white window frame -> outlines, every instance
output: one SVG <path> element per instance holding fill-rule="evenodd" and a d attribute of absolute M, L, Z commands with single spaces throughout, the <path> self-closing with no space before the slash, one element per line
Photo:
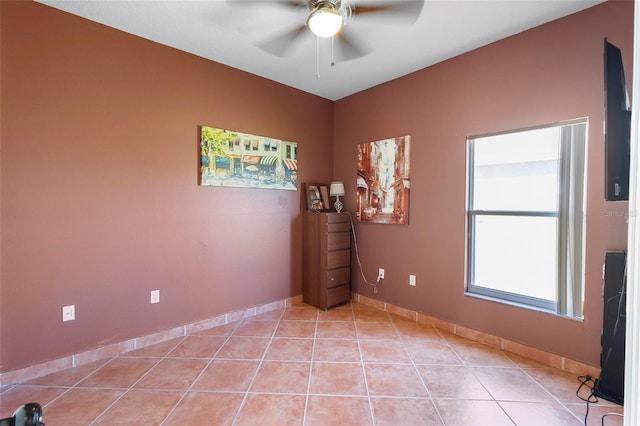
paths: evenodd
<path fill-rule="evenodd" d="M 586 181 L 586 152 L 588 119 L 581 119 L 560 123 L 486 135 L 467 137 L 467 198 L 466 221 L 467 232 L 466 261 L 466 294 L 551 312 L 577 319 L 583 319 L 584 269 L 584 253 Z M 561 127 L 559 171 L 559 198 L 557 211 L 539 211 L 475 210 L 473 204 L 474 178 L 474 141 L 486 137 L 548 128 Z M 546 300 L 525 295 L 498 290 L 479 285 L 475 281 L 475 228 L 476 218 L 481 216 L 544 217 L 556 217 L 558 222 L 557 230 L 556 285 L 556 301 Z"/>

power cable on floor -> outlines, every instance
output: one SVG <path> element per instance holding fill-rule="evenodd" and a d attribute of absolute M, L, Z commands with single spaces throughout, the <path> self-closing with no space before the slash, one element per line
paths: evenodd
<path fill-rule="evenodd" d="M 360 274 L 365 283 L 371 286 L 373 286 L 374 290 L 374 294 L 378 294 L 378 288 L 381 278 L 382 277 L 378 276 L 375 283 L 368 281 L 364 274 L 362 265 L 360 260 L 354 223 L 353 218 L 350 212 L 346 212 L 349 216 L 350 220 L 351 231 L 353 236 L 355 252 L 355 256 L 359 267 Z"/>

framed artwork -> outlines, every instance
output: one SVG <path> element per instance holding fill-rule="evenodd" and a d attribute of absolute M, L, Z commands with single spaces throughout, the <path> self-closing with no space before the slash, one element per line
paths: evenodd
<path fill-rule="evenodd" d="M 357 184 L 356 217 L 358 221 L 365 222 L 388 224 L 408 224 L 409 220 L 410 170 L 410 135 L 366 143 L 358 145 Z"/>
<path fill-rule="evenodd" d="M 199 184 L 203 186 L 217 186 L 293 190 L 297 190 L 297 143 L 205 126 L 200 126 L 200 137 Z"/>
<path fill-rule="evenodd" d="M 328 190 L 328 186 L 325 184 L 307 184 L 306 187 L 307 204 L 308 210 L 318 211 L 319 212 L 326 211 L 330 210 Z"/>

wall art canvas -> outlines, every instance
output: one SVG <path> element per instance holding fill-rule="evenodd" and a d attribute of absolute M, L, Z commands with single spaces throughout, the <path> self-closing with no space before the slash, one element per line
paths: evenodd
<path fill-rule="evenodd" d="M 200 168 L 199 183 L 203 186 L 217 186 L 274 189 L 291 190 L 297 190 L 297 143 L 261 136 L 254 135 L 205 126 L 200 126 Z"/>
<path fill-rule="evenodd" d="M 410 170 L 410 135 L 366 143 L 358 144 L 357 187 L 356 216 L 358 221 L 365 222 L 389 224 L 408 224 L 409 220 Z"/>

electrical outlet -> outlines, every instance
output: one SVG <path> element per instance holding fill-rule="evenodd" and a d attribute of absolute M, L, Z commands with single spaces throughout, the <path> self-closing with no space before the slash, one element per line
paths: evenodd
<path fill-rule="evenodd" d="M 379 268 L 378 275 L 378 279 L 384 279 L 384 268 Z"/>
<path fill-rule="evenodd" d="M 62 320 L 63 322 L 76 320 L 75 319 L 75 305 L 70 305 L 66 306 L 62 306 Z"/>
<path fill-rule="evenodd" d="M 409 276 L 409 285 L 412 286 L 416 286 L 416 276 L 411 274 Z"/>
<path fill-rule="evenodd" d="M 159 303 L 160 299 L 160 295 L 159 290 L 152 290 L 150 294 L 150 303 L 152 304 Z"/>

